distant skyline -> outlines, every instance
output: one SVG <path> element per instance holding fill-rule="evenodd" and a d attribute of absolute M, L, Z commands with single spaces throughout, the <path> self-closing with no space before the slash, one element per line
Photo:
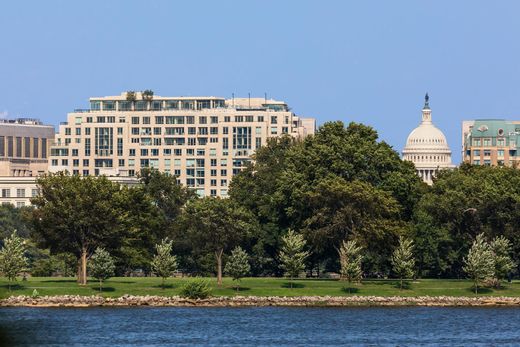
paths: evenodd
<path fill-rule="evenodd" d="M 3 3 L 0 15 L 0 116 L 13 118 L 23 116 L 39 118 L 46 123 L 58 125 L 74 108 L 88 108 L 88 97 L 117 95 L 127 90 L 152 89 L 157 95 L 168 96 L 187 95 L 232 97 L 262 96 L 286 101 L 297 115 L 317 118 L 318 124 L 334 120 L 362 122 L 374 127 L 382 138 L 400 152 L 410 131 L 420 123 L 425 92 L 429 93 L 433 121 L 446 135 L 453 154 L 453 162 L 459 164 L 461 157 L 461 124 L 463 120 L 482 118 L 520 119 L 519 99 L 520 91 L 520 25 L 517 18 L 520 8 L 519 1 L 377 1 L 365 2 L 343 1 L 165 1 L 91 1 L 75 2 L 63 1 L 11 1 Z"/>

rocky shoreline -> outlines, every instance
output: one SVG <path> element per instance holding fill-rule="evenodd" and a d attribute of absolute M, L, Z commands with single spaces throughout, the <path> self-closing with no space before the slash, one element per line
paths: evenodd
<path fill-rule="evenodd" d="M 395 296 L 390 297 L 370 296 L 300 296 L 288 297 L 270 296 L 266 297 L 256 296 L 213 297 L 205 299 L 190 299 L 177 296 L 141 296 L 125 295 L 115 298 L 107 298 L 100 296 L 89 296 L 63 295 L 61 296 L 41 296 L 37 297 L 25 296 L 14 296 L 0 300 L 0 307 L 147 307 L 262 307 L 269 306 L 292 307 L 351 307 L 360 306 L 364 307 L 375 306 L 436 306 L 440 307 L 473 306 L 520 306 L 520 297 L 468 297 L 434 296 L 405 297 Z"/>

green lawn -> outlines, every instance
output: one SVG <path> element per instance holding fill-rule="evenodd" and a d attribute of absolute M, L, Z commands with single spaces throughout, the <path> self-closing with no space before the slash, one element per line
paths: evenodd
<path fill-rule="evenodd" d="M 362 284 L 352 285 L 351 294 L 346 288 L 348 283 L 335 280 L 304 279 L 295 281 L 293 290 L 289 288 L 289 280 L 281 278 L 247 278 L 242 280 L 240 295 L 271 296 L 284 296 L 329 295 L 338 296 L 351 295 L 400 296 L 419 296 L 423 295 L 438 296 L 473 296 L 472 283 L 466 280 L 446 280 L 424 279 L 408 283 L 408 288 L 400 291 L 396 280 L 365 280 Z M 0 279 L 0 299 L 13 295 L 31 295 L 36 288 L 40 295 L 88 295 L 99 294 L 97 282 L 92 279 L 86 287 L 78 286 L 74 278 L 48 277 L 34 278 L 23 281 L 19 280 L 9 292 L 8 283 L 4 278 Z M 103 296 L 117 297 L 124 294 L 141 295 L 162 295 L 169 296 L 178 294 L 180 286 L 188 279 L 184 278 L 167 279 L 165 290 L 160 288 L 160 278 L 143 278 L 119 277 L 110 279 L 104 284 Z M 479 295 L 504 296 L 520 296 L 520 281 L 515 281 L 510 284 L 504 284 L 504 288 L 499 290 L 484 288 L 479 290 Z M 234 285 L 231 279 L 225 277 L 222 289 L 217 287 L 215 278 L 211 278 L 210 281 L 213 286 L 213 294 L 221 296 L 235 295 Z"/>

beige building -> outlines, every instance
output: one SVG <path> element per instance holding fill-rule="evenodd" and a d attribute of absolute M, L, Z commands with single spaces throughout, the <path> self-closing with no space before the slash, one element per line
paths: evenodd
<path fill-rule="evenodd" d="M 509 166 L 518 167 L 520 164 L 520 121 L 511 121 L 503 119 L 476 119 L 478 120 L 464 121 L 462 124 L 462 157 L 464 162 L 475 165 L 498 166 Z"/>
<path fill-rule="evenodd" d="M 15 120 L 0 120 L 0 176 L 35 176 L 47 172 L 49 151 L 50 145 L 54 138 L 54 126 L 44 125 L 37 120 L 31 119 L 17 119 Z"/>
<path fill-rule="evenodd" d="M 30 199 L 38 194 L 38 187 L 36 183 L 37 177 L 34 176 L 30 177 L 15 176 L 11 177 L 0 177 L 0 204 L 11 204 L 17 207 L 27 206 L 31 205 Z M 139 183 L 136 177 L 108 177 L 109 180 L 123 185 L 133 186 Z"/>
<path fill-rule="evenodd" d="M 135 93 L 123 93 L 119 96 L 90 98 L 90 110 L 76 110 L 68 115 L 67 122 L 61 124 L 51 151 L 49 172 L 68 170 L 71 174 L 135 177 L 143 167 L 152 167 L 176 176 L 180 183 L 196 190 L 199 195 L 227 196 L 229 184 L 233 176 L 245 167 L 251 160 L 251 156 L 258 147 L 265 145 L 268 138 L 288 134 L 295 137 L 302 137 L 315 133 L 315 120 L 311 118 L 300 118 L 293 113 L 284 102 L 259 98 L 239 98 L 227 99 L 216 97 L 164 97 Z"/>
<path fill-rule="evenodd" d="M 441 169 L 451 169 L 455 167 L 451 161 L 451 151 L 445 136 L 442 131 L 435 126 L 432 121 L 431 110 L 429 106 L 429 98 L 427 93 L 425 99 L 425 104 L 422 110 L 422 121 L 409 135 L 402 153 L 403 160 L 411 161 L 415 165 L 417 173 L 425 183 L 431 185 L 437 171 Z"/>

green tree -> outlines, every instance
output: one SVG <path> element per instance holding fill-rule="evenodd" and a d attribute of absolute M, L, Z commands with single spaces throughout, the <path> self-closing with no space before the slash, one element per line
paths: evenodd
<path fill-rule="evenodd" d="M 232 252 L 225 266 L 224 271 L 227 274 L 232 277 L 233 280 L 237 282 L 236 290 L 239 291 L 240 280 L 250 272 L 250 267 L 247 253 L 238 245 Z"/>
<path fill-rule="evenodd" d="M 164 290 L 165 279 L 171 276 L 173 272 L 177 269 L 177 260 L 176 256 L 172 254 L 173 240 L 163 239 L 160 244 L 156 244 L 156 254 L 153 259 L 151 267 L 154 273 L 162 278 L 162 283 L 161 285 Z"/>
<path fill-rule="evenodd" d="M 25 250 L 25 243 L 23 239 L 17 236 L 16 231 L 13 231 L 10 237 L 3 240 L 3 247 L 0 251 L 0 270 L 9 281 L 9 290 L 11 290 L 11 281 L 16 281 L 16 277 L 20 272 L 24 271 L 27 266 L 27 259 L 24 254 Z"/>
<path fill-rule="evenodd" d="M 306 243 L 302 235 L 296 233 L 290 229 L 286 235 L 282 237 L 282 247 L 279 253 L 280 265 L 281 267 L 290 278 L 290 287 L 293 288 L 293 278 L 298 277 L 301 272 L 305 270 L 305 261 L 309 255 L 309 252 L 304 250 Z"/>
<path fill-rule="evenodd" d="M 339 250 L 340 270 L 341 277 L 347 280 L 349 284 L 355 281 L 360 281 L 362 276 L 361 259 L 361 254 L 362 248 L 358 246 L 355 240 L 348 241 L 344 240 Z M 350 293 L 350 286 L 349 291 Z"/>
<path fill-rule="evenodd" d="M 403 280 L 406 278 L 412 278 L 414 271 L 415 261 L 413 255 L 413 241 L 400 237 L 398 246 L 395 250 L 393 254 L 392 259 L 393 270 L 396 274 L 400 280 L 400 291 L 403 287 Z"/>
<path fill-rule="evenodd" d="M 476 236 L 482 232 L 491 239 L 497 236 L 503 236 L 511 242 L 511 254 L 517 272 L 520 259 L 520 170 L 510 167 L 475 166 L 467 164 L 463 164 L 454 170 L 444 170 L 439 172 L 432 187 L 424 194 L 417 205 L 414 217 L 413 238 L 417 247 L 418 267 L 424 276 L 447 277 L 465 277 L 463 259 L 467 254 Z"/>
<path fill-rule="evenodd" d="M 313 252 L 309 259 L 313 267 L 325 264 L 325 268 L 331 270 L 337 266 L 335 251 L 347 236 L 351 239 L 348 229 L 349 217 L 360 217 L 354 220 L 359 239 L 355 238 L 369 254 L 364 260 L 366 269 L 373 272 L 388 272 L 390 253 L 398 234 L 409 228 L 415 205 L 426 187 L 419 179 L 412 164 L 401 160 L 398 153 L 383 141 L 379 141 L 377 132 L 365 125 L 352 123 L 345 127 L 342 122 L 327 122 L 313 135 L 301 140 L 280 139 L 268 142 L 267 146 L 258 151 L 253 164 L 234 178 L 230 190 L 231 198 L 252 211 L 258 218 L 262 232 L 260 236 L 262 256 L 269 257 L 280 243 L 283 232 L 289 228 L 302 231 Z M 338 201 L 328 196 L 334 187 L 341 187 L 341 191 L 335 195 L 342 198 Z M 370 188 L 368 197 L 358 195 L 358 189 Z M 373 230 L 368 229 L 369 224 L 381 226 Z M 358 197 L 356 201 L 349 201 L 349 195 Z M 364 238 L 365 227 L 369 236 Z M 380 229 L 374 233 L 370 231 Z"/>
<path fill-rule="evenodd" d="M 464 265 L 463 269 L 469 278 L 473 279 L 475 294 L 478 294 L 478 286 L 483 281 L 491 278 L 494 276 L 495 268 L 494 255 L 489 244 L 485 240 L 484 234 L 478 234 L 469 251 L 467 257 L 464 258 Z"/>
<path fill-rule="evenodd" d="M 496 286 L 500 288 L 501 281 L 507 277 L 511 272 L 514 269 L 515 265 L 510 255 L 511 251 L 511 244 L 509 240 L 502 236 L 497 236 L 492 240 L 490 244 L 490 248 L 493 254 L 494 258 L 494 273 L 496 281 Z"/>
<path fill-rule="evenodd" d="M 235 204 L 232 200 L 209 197 L 206 197 L 201 199 L 190 201 L 186 206 L 182 221 L 183 229 L 182 233 L 185 238 L 186 236 L 191 244 L 192 253 L 212 253 L 216 262 L 216 266 L 217 282 L 220 287 L 222 284 L 222 257 L 223 253 L 230 250 L 240 243 L 248 239 L 250 235 L 254 234 L 257 227 L 255 218 L 251 213 L 242 207 Z"/>
<path fill-rule="evenodd" d="M 107 251 L 102 248 L 97 248 L 94 253 L 91 257 L 89 264 L 89 274 L 93 277 L 99 280 L 99 290 L 102 291 L 102 285 L 103 281 L 113 276 L 114 276 L 115 264 L 113 259 Z"/>
<path fill-rule="evenodd" d="M 111 182 L 106 177 L 82 177 L 75 175 L 71 176 L 63 172 L 45 175 L 37 179 L 37 183 L 40 189 L 40 194 L 30 200 L 36 208 L 32 211 L 31 218 L 34 229 L 33 236 L 42 248 L 49 248 L 52 254 L 67 252 L 74 253 L 78 260 L 78 283 L 83 285 L 87 284 L 87 260 L 98 246 L 110 249 L 117 249 L 121 244 L 121 240 L 124 233 L 123 211 L 121 210 L 120 191 L 119 185 Z"/>

